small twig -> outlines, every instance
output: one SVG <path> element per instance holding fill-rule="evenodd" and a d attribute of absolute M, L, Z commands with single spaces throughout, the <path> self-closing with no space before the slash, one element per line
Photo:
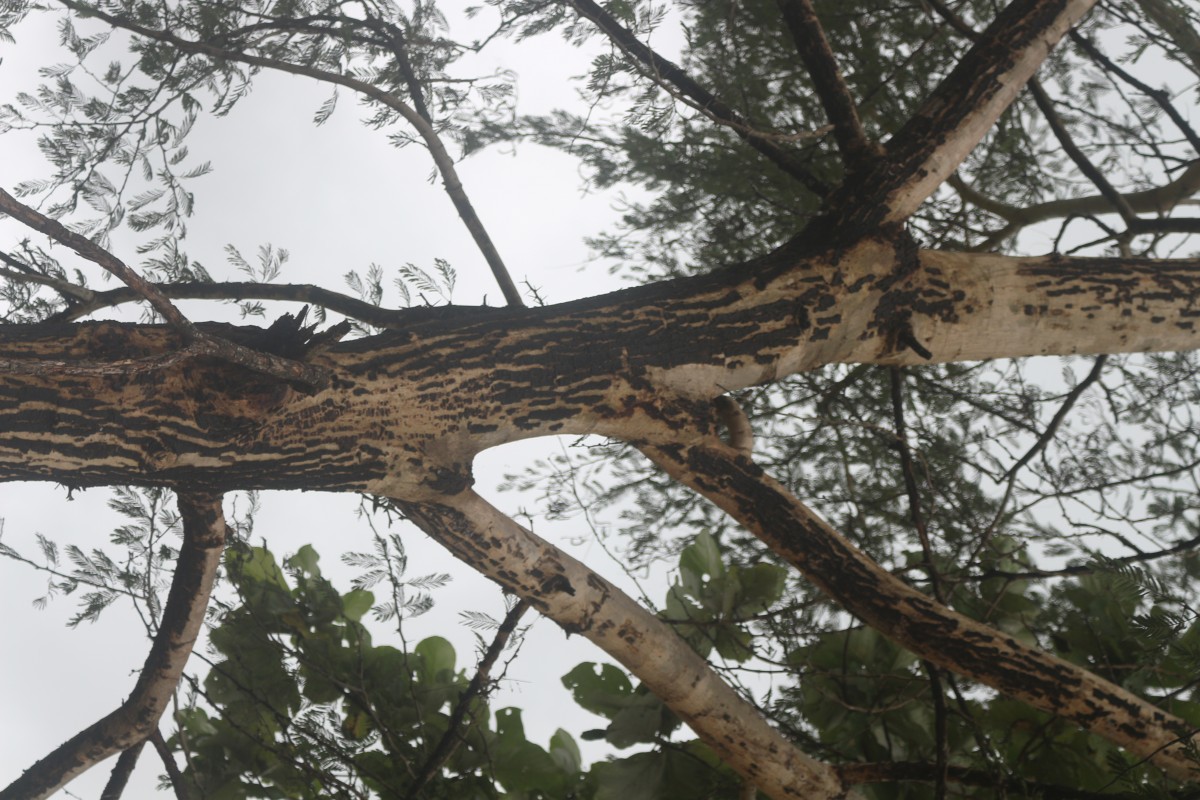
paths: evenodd
<path fill-rule="evenodd" d="M 1062 404 L 1038 439 L 1022 457 L 1005 473 L 1002 480 L 1011 480 L 1019 470 L 1023 467 L 1052 441 L 1057 430 L 1084 391 L 1099 379 L 1108 357 L 1105 353 L 1096 358 L 1091 369 L 1086 377 L 1070 390 Z"/>
<path fill-rule="evenodd" d="M 479 664 L 468 686 L 460 696 L 450 716 L 447 729 L 417 775 L 406 796 L 407 800 L 416 800 L 428 783 L 432 780 L 461 744 L 463 740 L 463 729 L 472 701 L 482 693 L 487 685 L 492 668 L 505 648 L 521 617 L 530 606 L 527 600 L 519 599 L 506 615 Z"/>

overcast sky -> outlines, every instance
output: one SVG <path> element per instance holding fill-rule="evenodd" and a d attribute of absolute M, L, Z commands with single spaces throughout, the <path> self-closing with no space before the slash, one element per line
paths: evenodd
<path fill-rule="evenodd" d="M 406 261 L 426 268 L 442 257 L 458 269 L 457 303 L 500 302 L 500 293 L 438 183 L 430 183 L 431 162 L 419 146 L 398 150 L 357 122 L 363 113 L 346 91 L 332 120 L 316 129 L 311 116 L 329 94 L 326 88 L 299 77 L 268 75 L 258 77 L 252 94 L 226 119 L 202 118 L 189 142 L 197 161 L 212 159 L 215 173 L 194 182 L 198 203 L 185 246 L 217 278 L 239 279 L 221 253 L 228 242 L 248 256 L 267 243 L 291 251 L 281 282 L 310 282 L 345 292 L 344 272 L 378 263 L 389 280 Z M 20 564 L 0 560 L 5 609 L 0 626 L 4 652 L 0 665 L 0 787 L 68 737 L 114 708 L 130 690 L 149 646 L 141 625 L 126 603 L 114 606 L 96 622 L 71 631 L 63 623 L 77 609 L 76 599 L 60 597 L 40 612 L 30 602 L 45 592 L 46 576 Z M 528 279 L 553 303 L 618 287 L 603 264 L 590 264 L 582 239 L 615 222 L 614 196 L 584 192 L 576 164 L 567 156 L 524 145 L 517 153 L 487 153 L 458 166 L 467 191 L 519 285 Z M 558 679 L 580 661 L 606 658 L 582 637 L 567 638 L 552 622 L 537 621 L 492 708 L 521 706 L 529 737 L 544 746 L 557 726 L 576 734 L 600 721 L 575 707 Z M 120 519 L 106 509 L 107 492 L 89 489 L 68 502 L 66 491 L 48 484 L 0 484 L 3 542 L 36 558 L 35 533 L 88 550 L 103 545 Z M 297 493 L 267 494 L 255 530 L 280 557 L 309 542 L 322 554 L 322 565 L 346 591 L 351 573 L 338 565 L 341 551 L 371 549 L 370 530 L 354 516 L 357 497 Z M 407 526 L 411 576 L 449 571 L 454 582 L 435 593 L 435 610 L 404 625 L 410 643 L 435 634 L 453 640 L 462 668 L 474 669 L 474 635 L 461 623 L 457 612 L 470 610 L 503 615 L 500 590 Z M 520 73 L 519 109 L 526 114 L 573 103 L 574 94 L 565 77 L 584 72 L 589 58 L 551 36 L 497 53 L 497 62 Z M 17 30 L 17 44 L 0 47 L 0 102 L 10 102 L 17 88 L 30 88 L 33 68 L 68 59 L 56 53 L 53 28 L 36 18 Z M 492 491 L 502 473 L 562 445 L 545 439 L 488 451 L 477 462 L 478 489 L 508 512 L 536 511 L 536 500 Z M 628 590 L 628 581 L 594 542 L 584 522 L 553 525 L 535 518 L 535 530 Z M 15 134 L 0 139 L 3 186 L 46 175 L 28 141 Z M 147 750 L 125 798 L 149 798 L 161 765 Z M 58 796 L 96 797 L 113 761 L 94 769 Z M 231 311 L 215 304 L 184 303 L 184 310 L 195 320 L 219 318 Z M 27 235 L 10 224 L 0 227 L 5 246 Z M 116 254 L 135 264 L 137 256 L 115 240 Z M 580 742 L 594 759 L 604 747 Z M 83 262 L 59 252 L 69 269 Z"/>

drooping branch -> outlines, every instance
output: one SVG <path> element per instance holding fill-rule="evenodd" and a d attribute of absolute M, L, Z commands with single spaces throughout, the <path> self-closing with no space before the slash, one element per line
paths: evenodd
<path fill-rule="evenodd" d="M 855 616 L 923 659 L 982 683 L 1045 712 L 1061 716 L 1151 762 L 1179 780 L 1197 779 L 1200 768 L 1190 757 L 1187 744 L 1194 732 L 1185 722 L 1092 673 L 951 610 L 899 580 L 861 552 L 750 461 L 713 436 L 700 444 L 642 447 L 643 452 L 676 479 L 702 494 L 749 530 Z"/>
<path fill-rule="evenodd" d="M 416 110 L 392 94 L 378 87 L 352 77 L 314 67 L 217 46 L 210 43 L 186 39 L 170 31 L 150 28 L 123 17 L 113 15 L 75 0 L 60 0 L 64 5 L 83 15 L 97 17 L 115 28 L 126 30 L 140 36 L 171 45 L 184 53 L 201 55 L 218 60 L 232 61 L 311 78 L 327 83 L 346 87 L 398 113 L 417 131 L 433 159 L 447 193 L 498 283 L 509 306 L 523 306 L 524 302 L 500 255 L 466 193 L 450 155 L 435 128 Z"/>
<path fill-rule="evenodd" d="M 812 800 L 852 797 L 838 779 L 832 767 L 805 754 L 766 723 L 760 713 L 729 686 L 670 627 L 584 565 L 526 530 L 469 489 L 456 494 L 420 502 L 397 500 L 397 504 L 411 520 L 460 559 L 526 600 L 568 632 L 583 635 L 625 666 L 705 741 L 721 759 L 774 800 L 797 797 Z"/>
<path fill-rule="evenodd" d="M 776 142 L 779 137 L 760 131 L 740 114 L 700 85 L 676 64 L 663 57 L 643 43 L 611 14 L 592 0 L 559 0 L 575 9 L 579 15 L 593 22 L 618 48 L 643 65 L 653 79 L 690 101 L 699 111 L 718 123 L 730 128 L 749 145 L 815 194 L 823 198 L 830 188 L 812 173 L 790 152 Z"/>
<path fill-rule="evenodd" d="M 227 534 L 219 495 L 180 492 L 178 499 L 184 536 L 171 586 L 156 636 L 134 689 L 119 708 L 79 733 L 32 766 L 0 793 L 0 800 L 42 800 L 88 769 L 114 754 L 127 749 L 151 735 L 168 705 L 200 631 Z"/>
<path fill-rule="evenodd" d="M 1013 0 L 994 20 L 950 73 L 886 145 L 886 156 L 835 192 L 830 201 L 831 211 L 809 225 L 811 240 L 818 241 L 829 236 L 857 237 L 880 226 L 905 221 L 957 168 L 1009 106 L 1063 35 L 1090 10 L 1096 0 Z"/>

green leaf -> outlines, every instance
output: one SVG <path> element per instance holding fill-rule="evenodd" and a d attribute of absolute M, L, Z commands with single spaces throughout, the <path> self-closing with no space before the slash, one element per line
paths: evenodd
<path fill-rule="evenodd" d="M 414 652 L 421 657 L 423 665 L 423 676 L 429 681 L 446 680 L 454 674 L 456 658 L 454 647 L 446 639 L 439 637 L 431 637 L 424 640 L 417 645 Z"/>
<path fill-rule="evenodd" d="M 698 577 L 708 576 L 714 578 L 724 576 L 725 568 L 715 539 L 706 531 L 702 531 L 696 538 L 692 544 L 684 548 L 680 556 L 679 564 L 681 572 L 690 573 Z"/>
<path fill-rule="evenodd" d="M 610 664 L 598 664 L 591 662 L 582 662 L 562 678 L 563 685 L 571 692 L 576 702 L 585 709 L 593 713 L 611 719 L 626 706 L 633 692 L 633 687 L 624 671 Z"/>
<path fill-rule="evenodd" d="M 320 569 L 318 565 L 319 559 L 319 555 L 311 545 L 306 544 L 299 549 L 295 554 L 285 560 L 285 566 L 292 569 L 296 569 L 300 570 L 307 575 L 314 577 L 321 577 Z"/>
<path fill-rule="evenodd" d="M 596 800 L 656 800 L 664 773 L 666 761 L 661 752 L 635 754 L 624 759 L 594 764 L 593 769 L 597 782 Z"/>
<path fill-rule="evenodd" d="M 360 621 L 366 612 L 370 610 L 374 603 L 374 596 L 371 592 L 361 589 L 355 589 L 342 596 L 342 602 L 343 614 L 346 619 L 356 622 Z"/>
<path fill-rule="evenodd" d="M 550 741 L 550 755 L 558 766 L 569 775 L 574 775 L 580 772 L 582 764 L 582 759 L 578 746 L 570 734 L 560 728 L 555 732 Z"/>

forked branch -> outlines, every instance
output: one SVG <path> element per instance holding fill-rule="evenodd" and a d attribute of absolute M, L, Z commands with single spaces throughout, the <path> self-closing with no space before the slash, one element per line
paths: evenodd
<path fill-rule="evenodd" d="M 120 707 L 76 735 L 35 764 L 0 792 L 0 800 L 40 800 L 48 797 L 79 775 L 114 754 L 123 751 L 144 740 L 156 730 L 159 719 L 167 707 L 200 632 L 227 535 L 219 494 L 179 493 L 178 503 L 183 525 L 183 539 L 174 576 L 157 633 L 134 690 Z"/>

